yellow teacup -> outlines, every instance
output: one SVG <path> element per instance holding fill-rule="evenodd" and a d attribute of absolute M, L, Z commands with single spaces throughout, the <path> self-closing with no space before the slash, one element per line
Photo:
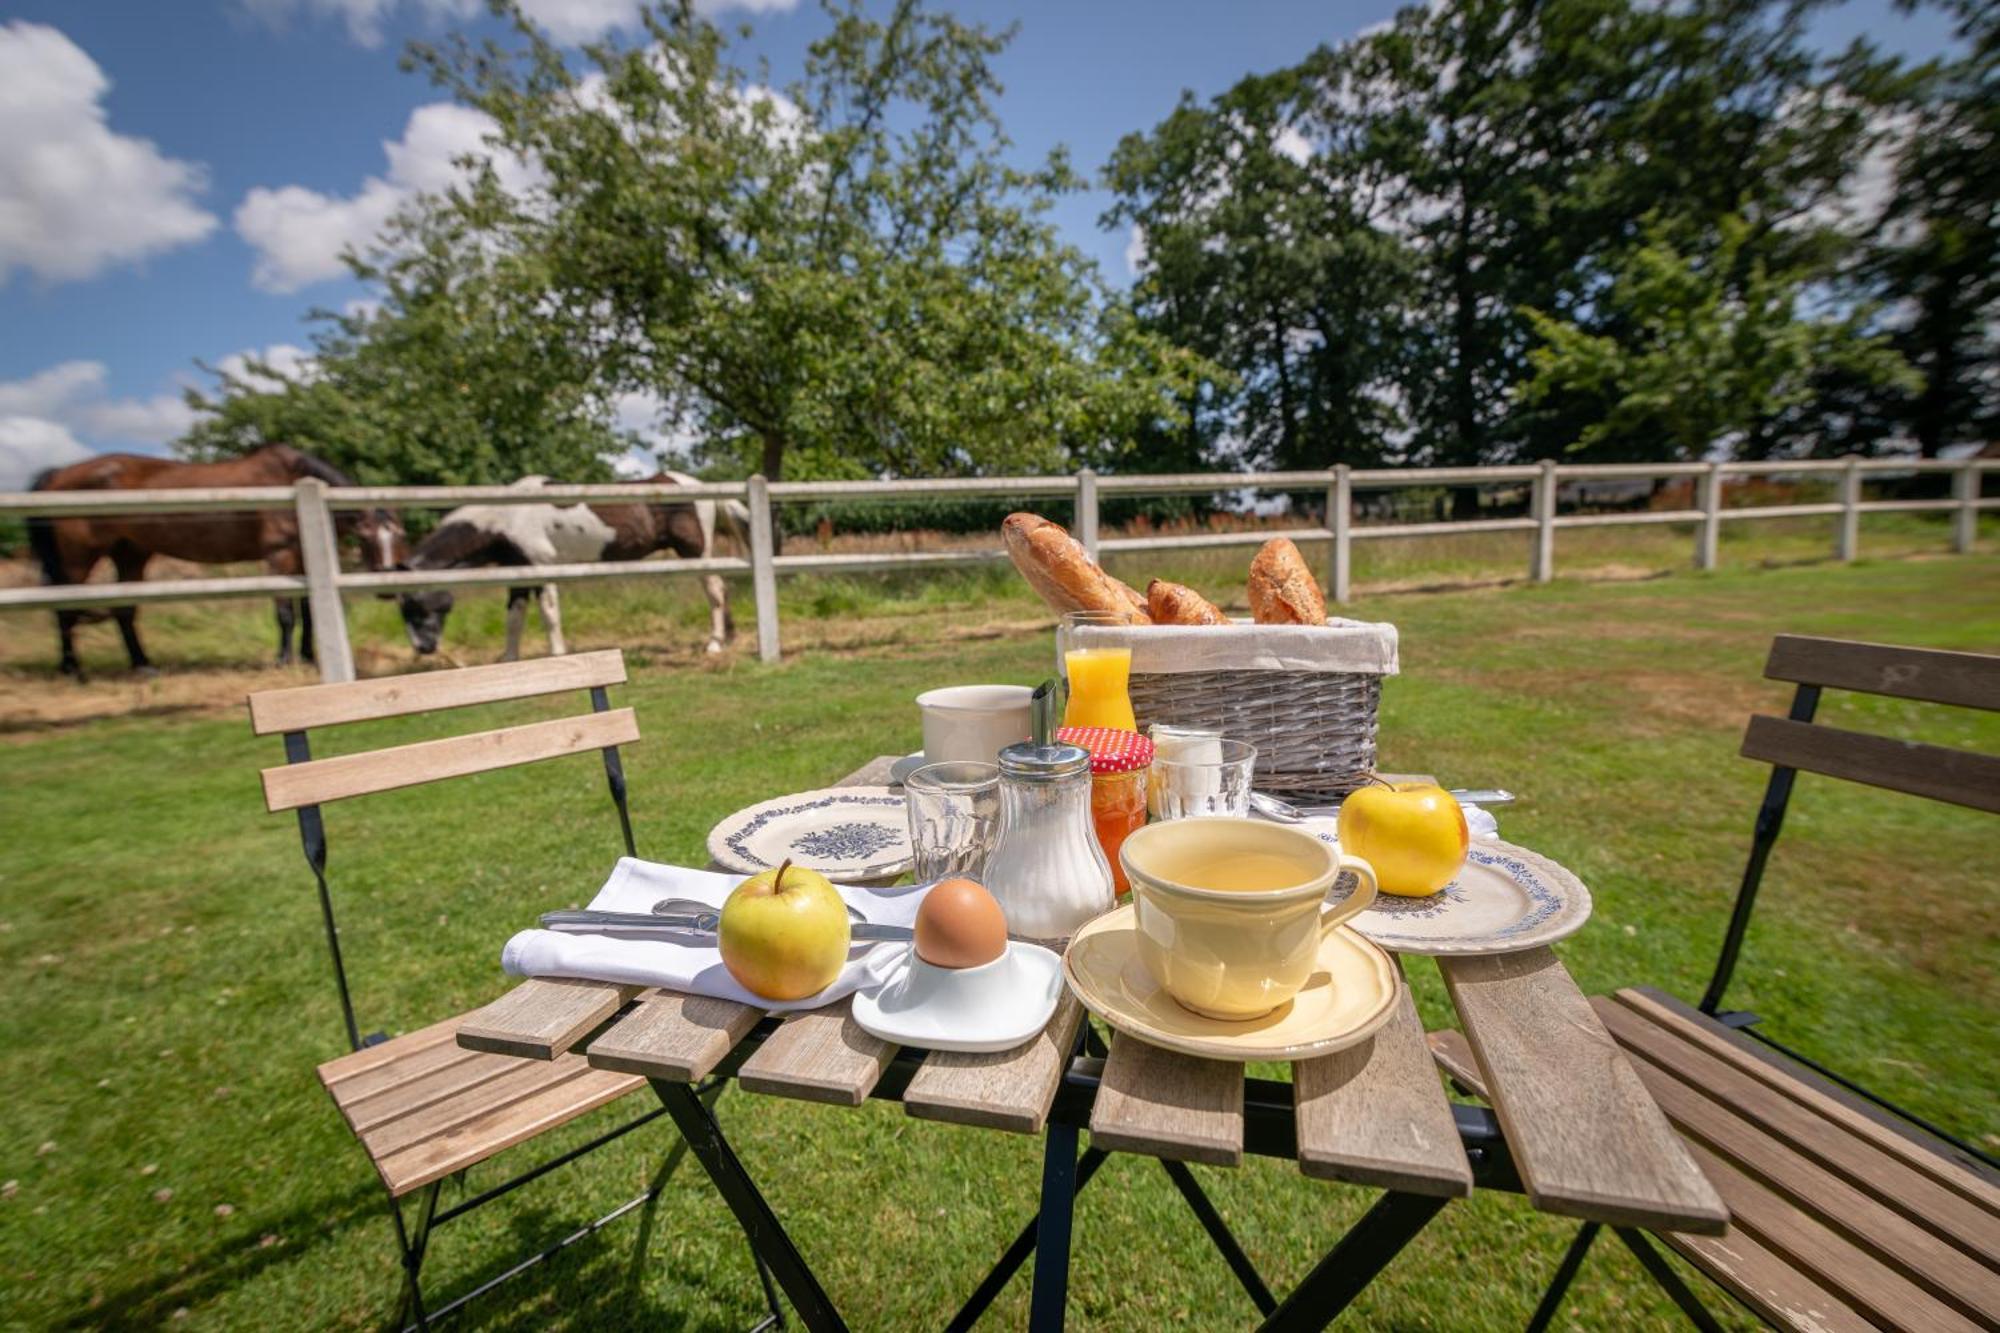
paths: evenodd
<path fill-rule="evenodd" d="M 1133 890 L 1139 958 L 1154 978 L 1179 1004 L 1206 1017 L 1244 1021 L 1260 1017 L 1291 1000 L 1310 977 L 1323 936 L 1370 905 L 1379 891 L 1374 868 L 1356 856 L 1339 855 L 1313 835 L 1284 825 L 1241 818 L 1200 818 L 1154 823 L 1127 836 L 1119 855 Z M 1354 893 L 1335 906 L 1324 903 L 1327 891 L 1345 869 L 1361 880 Z"/>

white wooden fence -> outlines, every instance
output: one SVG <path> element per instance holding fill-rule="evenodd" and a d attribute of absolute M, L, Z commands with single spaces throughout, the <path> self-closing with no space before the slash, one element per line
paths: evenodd
<path fill-rule="evenodd" d="M 2000 498 L 1981 498 L 1980 476 L 2000 469 L 2000 460 L 1847 459 L 1813 461 L 1628 464 L 1540 464 L 1484 467 L 1244 473 L 977 478 L 772 484 L 764 479 L 673 488 L 672 499 L 742 500 L 750 511 L 750 556 L 541 566 L 531 572 L 537 584 L 635 576 L 751 575 L 759 655 L 766 663 L 780 660 L 776 579 L 782 574 L 932 568 L 1006 559 L 1001 548 L 933 552 L 772 555 L 773 505 L 787 502 L 936 497 L 1072 498 L 1075 534 L 1093 554 L 1260 544 L 1275 536 L 1330 544 L 1325 580 L 1335 603 L 1350 601 L 1354 541 L 1514 531 L 1533 532 L 1528 576 L 1540 582 L 1553 578 L 1556 531 L 1571 528 L 1672 523 L 1695 524 L 1694 565 L 1703 570 L 1716 566 L 1721 523 L 1754 518 L 1830 516 L 1837 520 L 1834 553 L 1842 561 L 1854 559 L 1862 513 L 1951 512 L 1953 551 L 1973 549 L 1979 511 L 2000 509 Z M 0 492 L 0 513 L 53 516 L 114 513 L 181 514 L 288 508 L 298 517 L 305 574 L 0 588 L 0 610 L 83 608 L 234 597 L 305 596 L 311 603 L 320 671 L 327 682 L 355 678 L 341 596 L 426 589 L 517 585 L 528 572 L 519 567 L 426 571 L 346 572 L 339 568 L 332 511 L 448 507 L 466 504 L 559 503 L 660 500 L 661 488 L 643 483 L 509 487 L 329 487 L 311 478 L 288 487 L 153 491 Z M 1326 526 L 1100 539 L 1099 503 L 1107 496 L 1238 492 L 1245 489 L 1325 492 Z M 1360 526 L 1353 520 L 1355 491 L 1507 483 L 1530 487 L 1529 513 L 1519 517 Z M 1556 496 L 1563 481 L 1694 478 L 1695 508 L 1559 515 Z M 1725 476 L 1832 474 L 1840 496 L 1836 501 L 1725 509 L 1721 497 Z M 1863 501 L 1862 480 L 1870 473 L 1950 472 L 1954 493 L 1944 499 Z"/>

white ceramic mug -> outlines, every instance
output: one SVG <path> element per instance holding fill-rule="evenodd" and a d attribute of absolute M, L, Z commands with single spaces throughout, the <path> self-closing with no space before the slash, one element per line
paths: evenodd
<path fill-rule="evenodd" d="M 958 761 L 995 762 L 1000 748 L 1030 738 L 1032 688 L 1012 685 L 970 685 L 935 689 L 916 697 L 922 720 L 923 753 L 927 762 Z"/>

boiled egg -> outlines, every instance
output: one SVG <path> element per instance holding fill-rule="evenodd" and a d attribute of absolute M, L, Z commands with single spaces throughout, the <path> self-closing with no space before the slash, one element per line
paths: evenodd
<path fill-rule="evenodd" d="M 930 890 L 919 907 L 914 926 L 914 944 L 917 957 L 933 966 L 949 969 L 967 969 L 992 962 L 1004 954 L 1007 942 L 1005 918 L 998 903 L 982 885 L 965 877 L 942 880 Z"/>

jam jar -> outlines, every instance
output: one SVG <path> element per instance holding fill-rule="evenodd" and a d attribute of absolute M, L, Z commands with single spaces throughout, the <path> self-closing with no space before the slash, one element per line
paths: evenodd
<path fill-rule="evenodd" d="M 1092 782 L 1091 816 L 1095 834 L 1111 869 L 1116 893 L 1121 896 L 1130 891 L 1119 857 L 1119 849 L 1126 837 L 1147 822 L 1147 774 L 1155 752 L 1154 742 L 1138 732 L 1104 727 L 1064 727 L 1057 732 L 1058 740 L 1081 747 L 1089 753 Z"/>

